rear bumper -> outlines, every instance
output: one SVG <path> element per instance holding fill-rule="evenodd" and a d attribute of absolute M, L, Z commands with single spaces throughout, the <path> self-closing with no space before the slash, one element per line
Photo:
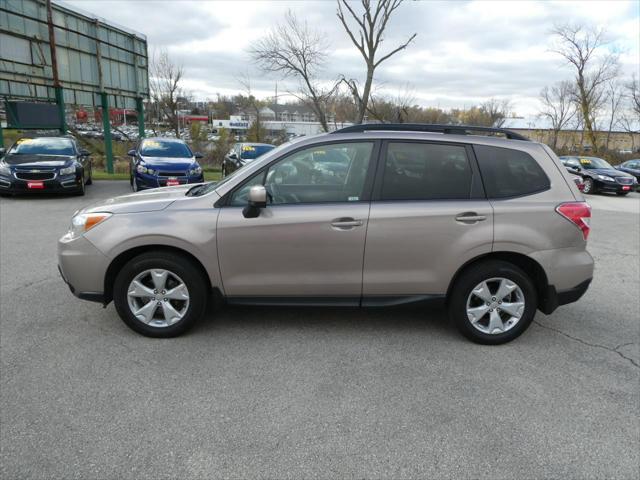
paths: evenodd
<path fill-rule="evenodd" d="M 587 290 L 592 280 L 591 278 L 569 289 L 558 291 L 556 289 L 553 285 L 548 286 L 544 296 L 540 299 L 538 307 L 540 311 L 548 315 L 555 311 L 560 306 L 578 301 L 584 294 Z"/>

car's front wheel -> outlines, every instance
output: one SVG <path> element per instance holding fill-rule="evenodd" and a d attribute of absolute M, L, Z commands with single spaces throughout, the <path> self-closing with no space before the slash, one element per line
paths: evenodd
<path fill-rule="evenodd" d="M 454 286 L 448 300 L 450 317 L 465 336 L 475 342 L 485 344 L 501 344 L 511 341 L 524 332 L 532 321 L 537 307 L 537 295 L 535 287 L 528 276 L 518 267 L 510 263 L 502 261 L 485 261 L 472 266 L 462 273 Z"/>
<path fill-rule="evenodd" d="M 594 183 L 593 179 L 589 178 L 585 178 L 584 181 L 583 193 L 588 194 L 592 194 L 596 193 L 595 183 Z"/>
<path fill-rule="evenodd" d="M 150 252 L 134 258 L 128 262 L 116 276 L 113 291 L 114 304 L 121 319 L 134 331 L 150 337 L 175 337 L 187 331 L 199 319 L 204 315 L 208 295 L 207 282 L 199 268 L 189 259 L 181 255 L 168 252 Z"/>

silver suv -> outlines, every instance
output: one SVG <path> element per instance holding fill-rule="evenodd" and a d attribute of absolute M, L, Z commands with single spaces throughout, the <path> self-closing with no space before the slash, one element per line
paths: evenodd
<path fill-rule="evenodd" d="M 113 198 L 76 212 L 70 230 L 59 240 L 59 265 L 62 276 L 77 297 L 106 304 L 113 300 L 120 316 L 129 327 L 144 335 L 169 338 L 183 333 L 203 316 L 208 299 L 216 294 L 230 304 L 375 307 L 415 302 L 445 301 L 450 317 L 464 335 L 477 342 L 496 345 L 514 339 L 529 326 L 537 309 L 547 314 L 564 304 L 578 300 L 587 289 L 593 275 L 593 261 L 586 248 L 591 210 L 555 154 L 546 146 L 506 130 L 473 128 L 468 126 L 406 125 L 360 125 L 284 144 L 216 183 L 164 188 Z"/>

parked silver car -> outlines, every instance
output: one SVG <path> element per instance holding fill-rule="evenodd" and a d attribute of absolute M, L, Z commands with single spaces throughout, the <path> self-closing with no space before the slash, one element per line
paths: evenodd
<path fill-rule="evenodd" d="M 216 294 L 231 304 L 290 305 L 386 306 L 412 302 L 445 301 L 452 320 L 467 337 L 480 343 L 497 344 L 513 340 L 529 326 L 537 309 L 548 314 L 564 304 L 578 300 L 587 289 L 593 275 L 593 261 L 586 248 L 591 210 L 558 158 L 548 147 L 505 130 L 429 125 L 359 125 L 328 134 L 305 138 L 280 146 L 217 183 L 163 188 L 117 197 L 83 209 L 74 215 L 69 232 L 59 240 L 59 266 L 63 277 L 77 297 L 106 304 L 113 300 L 120 317 L 134 330 L 148 336 L 169 337 L 183 333 L 203 315 L 208 298 Z"/>

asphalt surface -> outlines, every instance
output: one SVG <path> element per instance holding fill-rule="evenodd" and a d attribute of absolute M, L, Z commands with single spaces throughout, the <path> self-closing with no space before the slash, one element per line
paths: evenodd
<path fill-rule="evenodd" d="M 119 320 L 112 305 L 107 308 L 75 299 L 56 273 L 56 240 L 66 231 L 70 217 L 82 204 L 129 191 L 126 182 L 94 182 L 85 198 L 0 198 L 0 331 L 1 335 L 0 476 L 4 479 L 31 478 L 320 478 L 637 478 L 640 474 L 640 315 L 640 197 L 588 197 L 594 209 L 589 248 L 596 260 L 596 279 L 583 299 L 548 316 L 538 313 L 534 323 L 520 339 L 500 347 L 477 346 L 463 339 L 446 320 L 443 312 L 414 308 L 358 310 L 354 309 L 212 308 L 207 319 L 184 337 L 167 340 L 149 339 L 133 333 Z"/>

